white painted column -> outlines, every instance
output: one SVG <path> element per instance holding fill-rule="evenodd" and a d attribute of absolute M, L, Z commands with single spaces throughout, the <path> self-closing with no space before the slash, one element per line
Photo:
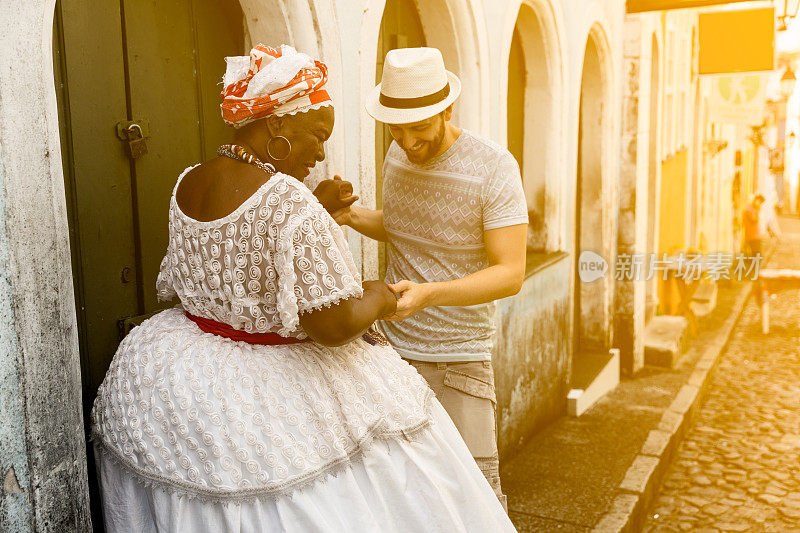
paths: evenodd
<path fill-rule="evenodd" d="M 623 52 L 624 93 L 622 97 L 622 113 L 621 152 L 619 171 L 619 195 L 617 249 L 618 253 L 635 256 L 643 251 L 640 229 L 645 218 L 645 196 L 639 186 L 643 184 L 646 190 L 646 174 L 642 180 L 641 176 L 647 169 L 647 160 L 643 157 L 648 148 L 647 136 L 642 134 L 649 118 L 649 104 L 650 58 L 645 53 L 645 45 L 648 52 L 651 44 L 648 33 L 643 30 L 644 23 L 640 15 L 628 15 L 624 27 L 625 38 Z M 642 341 L 644 326 L 644 276 L 646 272 L 645 264 L 641 266 L 642 275 L 633 280 L 616 281 L 613 320 L 615 346 L 619 348 L 622 371 L 631 376 L 641 369 L 644 363 L 644 354 Z"/>

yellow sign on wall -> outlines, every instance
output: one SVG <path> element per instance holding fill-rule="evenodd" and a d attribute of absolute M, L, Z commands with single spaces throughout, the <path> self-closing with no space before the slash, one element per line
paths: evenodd
<path fill-rule="evenodd" d="M 699 18 L 699 74 L 707 74 L 752 72 L 773 70 L 775 54 L 775 33 L 774 8 L 755 9 L 709 13 L 700 13 Z"/>

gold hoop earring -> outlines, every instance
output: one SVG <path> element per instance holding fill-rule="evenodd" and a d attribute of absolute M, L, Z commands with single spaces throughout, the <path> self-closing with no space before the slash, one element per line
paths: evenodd
<path fill-rule="evenodd" d="M 286 137 L 278 135 L 279 136 L 272 137 L 267 143 L 266 149 L 268 154 L 273 160 L 277 161 L 281 161 L 286 159 L 290 155 L 292 147 L 290 141 Z M 282 157 L 276 157 L 272 152 L 271 148 L 272 142 L 277 139 L 283 139 L 287 145 L 286 154 Z"/>

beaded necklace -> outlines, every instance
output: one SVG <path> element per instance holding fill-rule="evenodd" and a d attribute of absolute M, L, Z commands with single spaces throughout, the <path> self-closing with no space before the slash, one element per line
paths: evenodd
<path fill-rule="evenodd" d="M 240 145 L 230 144 L 219 145 L 217 151 L 218 155 L 241 161 L 258 167 L 270 176 L 274 175 L 276 171 L 275 167 L 269 163 L 265 163 L 253 155 L 246 151 L 246 149 Z"/>

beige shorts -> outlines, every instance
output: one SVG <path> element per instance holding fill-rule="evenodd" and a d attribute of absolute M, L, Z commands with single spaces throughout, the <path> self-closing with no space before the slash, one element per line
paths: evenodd
<path fill-rule="evenodd" d="M 490 361 L 464 362 L 425 362 L 406 359 L 426 380 L 453 421 L 476 461 L 500 500 L 505 504 L 505 497 L 501 492 L 497 443 L 496 400 L 493 369 Z"/>

